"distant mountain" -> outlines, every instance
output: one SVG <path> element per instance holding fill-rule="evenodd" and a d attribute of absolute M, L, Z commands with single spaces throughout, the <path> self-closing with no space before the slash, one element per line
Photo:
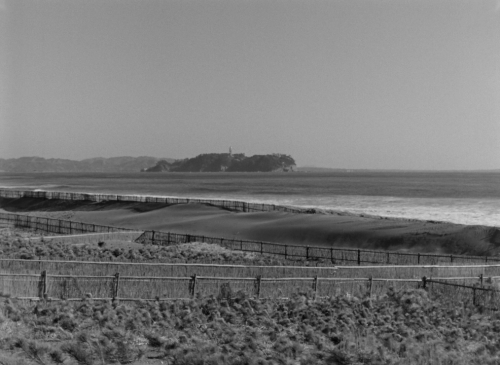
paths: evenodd
<path fill-rule="evenodd" d="M 148 172 L 163 172 L 167 171 L 174 172 L 219 172 L 223 171 L 230 172 L 253 172 L 292 171 L 297 166 L 294 160 L 291 156 L 282 154 L 258 155 L 247 157 L 243 154 L 236 154 L 222 153 L 220 154 L 213 153 L 209 154 L 202 154 L 192 158 L 178 160 L 171 162 L 164 160 L 159 161 L 153 166 L 141 171 Z"/>
<path fill-rule="evenodd" d="M 139 157 L 135 157 L 123 156 L 124 157 L 103 158 L 99 157 L 78 161 L 66 159 L 47 159 L 39 157 L 23 157 L 15 159 L 0 159 L 0 171 L 9 172 L 137 172 L 160 161 L 174 162 L 176 160 L 170 159 L 163 159 L 152 157 L 143 156 Z"/>

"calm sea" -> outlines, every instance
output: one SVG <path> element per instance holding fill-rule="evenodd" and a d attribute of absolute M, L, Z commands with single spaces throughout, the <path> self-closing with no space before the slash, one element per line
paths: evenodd
<path fill-rule="evenodd" d="M 362 214 L 363 213 L 381 216 L 446 221 L 465 224 L 477 224 L 493 226 L 500 226 L 500 172 L 364 172 L 349 172 L 307 173 L 298 172 L 294 173 L 138 173 L 127 174 L 109 173 L 36 173 L 26 174 L 0 173 L 0 187 L 30 190 L 38 189 L 51 191 L 96 192 L 108 193 L 229 199 L 308 207 L 315 207 Z"/>

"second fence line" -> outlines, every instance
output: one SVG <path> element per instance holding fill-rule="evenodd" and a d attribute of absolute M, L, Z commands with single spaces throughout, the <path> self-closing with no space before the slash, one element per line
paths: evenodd
<path fill-rule="evenodd" d="M 447 255 L 410 253 L 328 247 L 300 246 L 260 241 L 233 239 L 167 232 L 155 231 L 146 231 L 137 238 L 136 242 L 160 245 L 168 245 L 195 242 L 204 242 L 218 244 L 232 250 L 242 251 L 281 256 L 288 260 L 313 260 L 335 265 L 346 263 L 354 263 L 358 265 L 367 264 L 402 265 L 435 265 L 441 263 L 486 263 L 500 262 L 500 257 L 479 256 Z M 46 232 L 60 234 L 93 233 L 124 232 L 134 232 L 130 229 L 49 218 L 5 213 L 0 213 L 0 220 L 11 223 L 15 226 L 37 229 Z"/>

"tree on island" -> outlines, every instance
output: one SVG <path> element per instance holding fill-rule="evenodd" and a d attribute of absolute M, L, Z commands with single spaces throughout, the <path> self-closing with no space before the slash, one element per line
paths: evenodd
<path fill-rule="evenodd" d="M 156 165 L 142 170 L 144 172 L 162 172 L 166 171 L 173 172 L 219 172 L 223 171 L 228 172 L 264 172 L 283 171 L 285 172 L 292 171 L 296 165 L 295 161 L 291 156 L 284 154 L 277 154 L 257 155 L 246 157 L 244 153 L 234 154 L 230 153 L 217 153 L 201 154 L 193 158 L 177 160 L 171 163 L 163 160 L 158 162 Z"/>

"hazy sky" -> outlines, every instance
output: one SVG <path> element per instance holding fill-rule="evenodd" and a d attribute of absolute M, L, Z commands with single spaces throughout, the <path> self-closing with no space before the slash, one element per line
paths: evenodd
<path fill-rule="evenodd" d="M 351 168 L 470 169 L 500 168 L 500 4 L 498 0 L 212 0 L 0 0 L 0 158 L 34 156 L 76 159 L 130 155 L 181 158 L 209 152 L 226 152 L 229 146 L 248 155 L 278 152 L 292 155 L 299 165 Z"/>

